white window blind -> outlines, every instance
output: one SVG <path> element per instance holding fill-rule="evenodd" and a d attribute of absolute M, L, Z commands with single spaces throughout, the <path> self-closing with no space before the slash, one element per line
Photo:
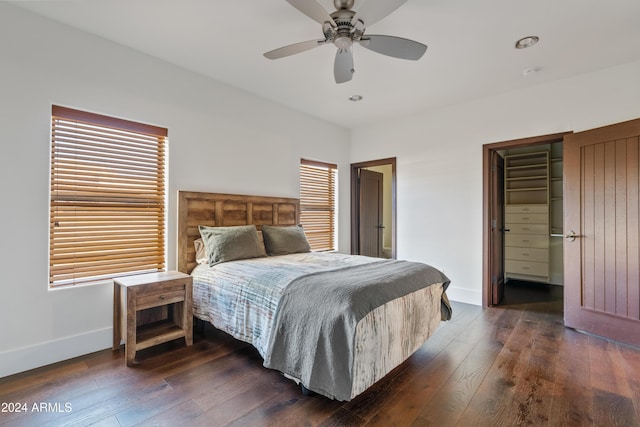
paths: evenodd
<path fill-rule="evenodd" d="M 326 251 L 335 250 L 335 226 L 337 165 L 301 159 L 300 166 L 300 189 L 301 221 L 310 244 L 312 251 Z"/>
<path fill-rule="evenodd" d="M 70 285 L 135 273 L 163 271 L 165 267 L 165 152 L 167 129 L 94 114 L 62 107 L 52 106 L 50 229 L 50 286 Z"/>

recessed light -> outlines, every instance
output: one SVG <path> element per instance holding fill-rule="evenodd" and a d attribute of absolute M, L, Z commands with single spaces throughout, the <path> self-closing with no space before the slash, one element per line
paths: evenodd
<path fill-rule="evenodd" d="M 515 44 L 515 48 L 520 49 L 522 49 L 530 47 L 534 45 L 539 41 L 539 37 L 535 36 L 529 36 L 519 39 Z"/>
<path fill-rule="evenodd" d="M 353 95 L 348 98 L 350 101 L 357 102 L 362 100 L 364 98 L 360 95 L 354 94 L 356 95 Z"/>

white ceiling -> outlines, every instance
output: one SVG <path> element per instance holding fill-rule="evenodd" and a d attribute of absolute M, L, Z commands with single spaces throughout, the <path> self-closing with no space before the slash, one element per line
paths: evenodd
<path fill-rule="evenodd" d="M 124 45 L 344 127 L 351 128 L 384 119 L 454 104 L 634 61 L 640 60 L 640 0 L 410 0 L 393 13 L 367 29 L 367 33 L 393 35 L 419 41 L 429 46 L 425 56 L 417 62 L 391 58 L 354 45 L 355 73 L 352 82 L 337 85 L 333 79 L 334 45 L 325 45 L 300 54 L 270 61 L 262 56 L 264 52 L 296 42 L 322 38 L 320 25 L 298 11 L 284 0 L 50 0 L 13 2 L 18 6 Z M 539 35 L 540 43 L 528 49 L 518 50 L 513 47 L 516 40 L 527 35 Z M 539 72 L 524 78 L 521 72 L 528 68 L 539 68 Z M 334 10 L 332 0 L 318 0 L 329 12 Z M 356 103 L 347 100 L 351 94 L 361 94 L 365 99 Z M 355 10 L 367 0 L 355 0 Z"/>

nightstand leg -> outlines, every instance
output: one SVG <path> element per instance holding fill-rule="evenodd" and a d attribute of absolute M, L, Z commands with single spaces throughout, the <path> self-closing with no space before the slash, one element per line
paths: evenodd
<path fill-rule="evenodd" d="M 192 297 L 192 283 L 190 280 L 185 287 L 186 298 L 185 299 L 182 316 L 183 316 L 183 328 L 185 331 L 185 338 L 186 346 L 190 346 L 193 345 L 193 320 Z"/>
<path fill-rule="evenodd" d="M 120 342 L 122 338 L 122 329 L 121 324 L 122 320 L 121 309 L 122 311 L 120 292 L 121 294 L 120 285 L 114 282 L 113 313 L 113 339 L 112 350 L 119 350 L 120 346 Z"/>
<path fill-rule="evenodd" d="M 132 366 L 134 363 L 136 352 L 136 346 L 137 340 L 136 333 L 137 329 L 136 306 L 136 296 L 134 292 L 127 292 L 127 311 L 126 339 L 125 343 L 126 351 L 126 362 L 127 366 Z"/>

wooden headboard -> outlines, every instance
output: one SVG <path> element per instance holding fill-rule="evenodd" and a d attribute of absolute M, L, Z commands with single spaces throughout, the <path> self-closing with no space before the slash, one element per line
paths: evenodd
<path fill-rule="evenodd" d="M 196 265 L 195 256 L 194 240 L 200 237 L 197 225 L 218 226 L 256 225 L 259 230 L 262 224 L 273 225 L 295 225 L 300 223 L 300 199 L 273 197 L 178 191 L 178 270 L 185 273 L 190 273 Z"/>

